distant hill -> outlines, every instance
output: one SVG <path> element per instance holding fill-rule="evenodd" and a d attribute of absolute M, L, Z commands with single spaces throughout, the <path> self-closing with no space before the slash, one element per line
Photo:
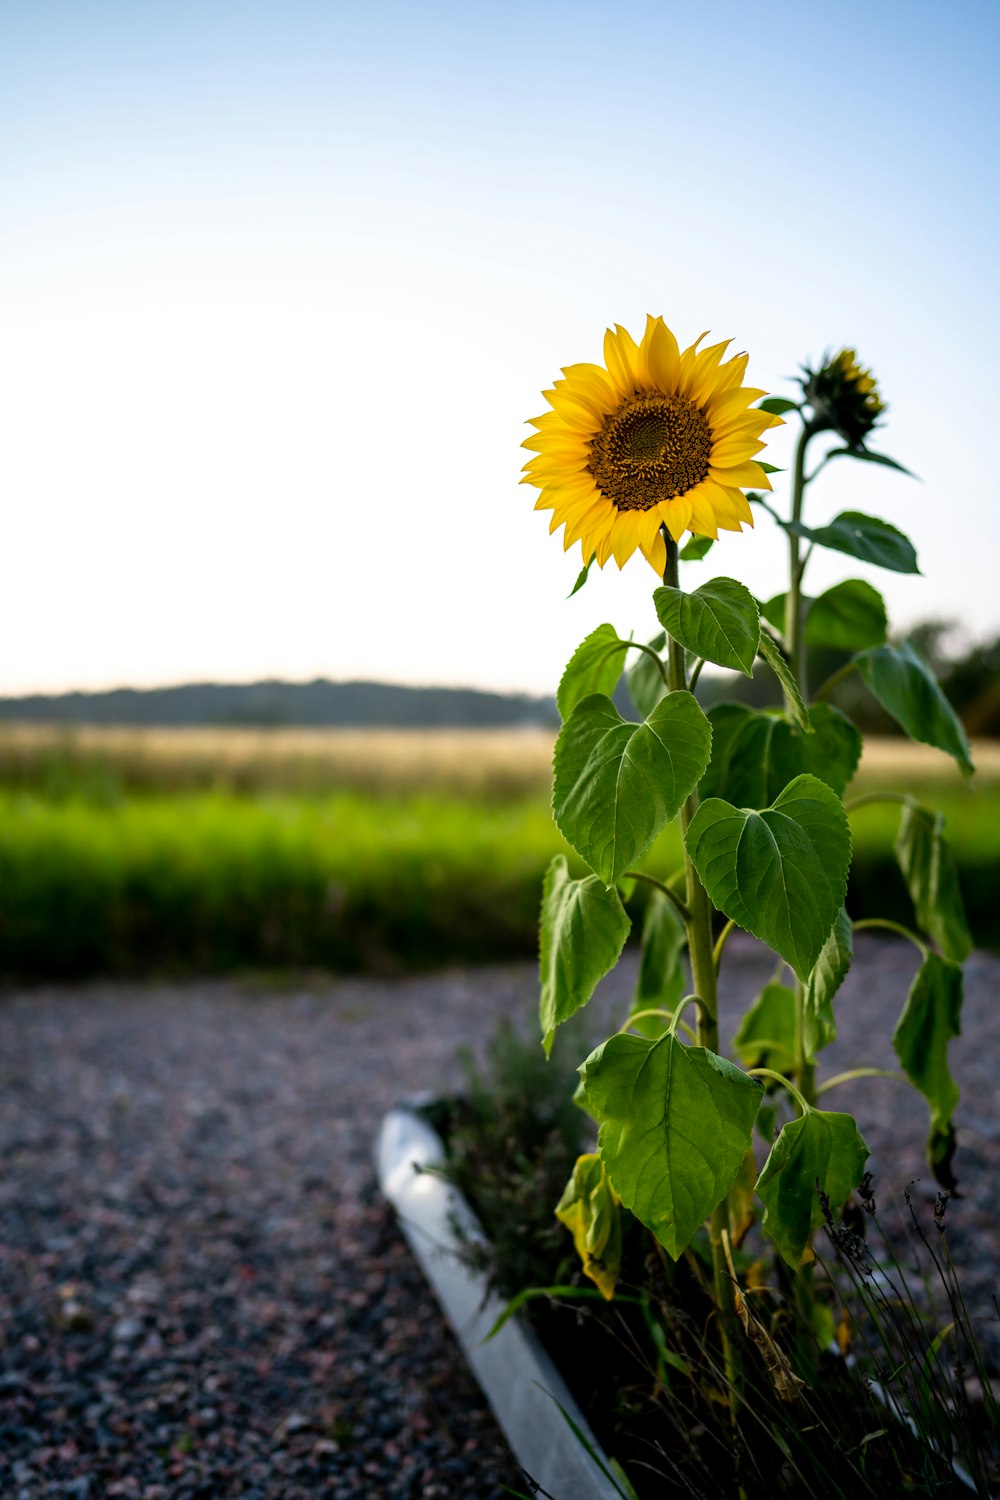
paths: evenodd
<path fill-rule="evenodd" d="M 130 689 L 0 699 L 0 721 L 70 724 L 175 726 L 222 725 L 250 727 L 499 727 L 559 724 L 554 698 L 487 692 L 469 688 L 417 687 L 365 681 L 339 682 L 320 679 L 306 683 L 265 681 L 249 684 L 194 684 L 142 690 Z"/>

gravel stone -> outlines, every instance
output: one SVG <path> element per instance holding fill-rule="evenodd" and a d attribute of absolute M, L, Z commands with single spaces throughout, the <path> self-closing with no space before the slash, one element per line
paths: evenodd
<path fill-rule="evenodd" d="M 380 1117 L 407 1094 L 454 1088 L 458 1045 L 482 1045 L 502 1015 L 532 1027 L 537 994 L 534 966 L 518 964 L 398 980 L 316 978 L 310 982 L 103 983 L 13 991 L 0 998 L 0 1472 L 12 1495 L 161 1500 L 430 1500 L 439 1496 L 499 1500 L 505 1487 L 528 1490 L 373 1184 L 370 1153 Z M 973 1310 L 988 1316 L 1000 1245 L 995 1190 L 1000 1178 L 995 1010 L 1000 960 L 978 952 L 969 960 L 964 1035 L 952 1045 L 953 1071 L 961 1084 L 958 1172 L 965 1198 L 948 1209 L 950 1239 Z M 907 945 L 863 937 L 839 1003 L 840 1037 L 823 1058 L 827 1074 L 862 1064 L 894 1067 L 890 1035 L 915 965 Z M 893 1081 L 877 1079 L 831 1093 L 828 1106 L 856 1111 L 872 1152 L 880 1205 L 899 1200 L 910 1178 L 917 1198 L 935 1196 L 921 1153 L 927 1117 L 920 1100 Z M 724 1013 L 735 1014 L 771 975 L 774 958 L 735 934 L 724 965 Z M 635 976 L 629 956 L 591 1003 L 595 1037 L 615 1029 Z"/>

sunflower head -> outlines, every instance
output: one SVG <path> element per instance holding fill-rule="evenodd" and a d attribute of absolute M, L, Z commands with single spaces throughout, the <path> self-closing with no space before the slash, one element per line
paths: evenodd
<path fill-rule="evenodd" d="M 810 424 L 814 432 L 835 431 L 852 447 L 858 447 L 873 429 L 885 408 L 871 371 L 861 366 L 853 349 L 843 348 L 835 356 L 827 355 L 822 365 L 814 371 L 804 366 L 803 391 L 815 414 Z"/>
<path fill-rule="evenodd" d="M 677 541 L 686 530 L 715 539 L 720 529 L 738 531 L 754 522 L 743 488 L 771 489 L 764 470 L 754 459 L 764 446 L 761 435 L 782 419 L 752 406 L 766 392 L 741 385 L 748 361 L 745 353 L 724 361 L 729 340 L 700 349 L 704 334 L 683 352 L 662 318 L 649 317 L 639 345 L 621 325 L 605 334 L 603 363 L 568 366 L 545 396 L 551 409 L 529 423 L 536 431 L 522 444 L 532 452 L 523 481 L 541 490 L 535 509 L 552 510 L 551 532 L 564 525 L 564 547 L 580 542 L 585 561 L 594 555 L 601 567 L 613 556 L 619 567 L 638 549 L 661 575 L 667 560 L 661 526 Z"/>

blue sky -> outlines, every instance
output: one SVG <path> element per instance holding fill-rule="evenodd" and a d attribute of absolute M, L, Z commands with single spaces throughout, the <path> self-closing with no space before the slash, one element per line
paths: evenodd
<path fill-rule="evenodd" d="M 770 6 L 412 5 L 87 3 L 37 1 L 0 14 L 0 391 L 5 417 L 0 466 L 7 519 L 0 604 L 0 692 L 217 678 L 356 676 L 550 690 L 575 643 L 600 621 L 649 632 L 652 572 L 638 559 L 564 600 L 578 569 L 518 483 L 524 425 L 562 364 L 597 358 L 607 322 L 641 330 L 646 312 L 662 313 L 683 340 L 708 329 L 750 351 L 753 383 L 784 393 L 800 361 L 849 342 L 875 370 L 891 409 L 880 443 L 924 481 L 833 464 L 810 494 L 811 518 L 865 508 L 912 533 L 925 576 L 921 580 L 846 567 L 883 587 L 897 624 L 947 615 L 975 637 L 999 630 L 993 355 L 997 342 L 996 74 L 1000 12 L 995 5 Z M 710 563 L 767 596 L 782 586 L 783 547 L 763 518 L 754 534 L 720 543 Z M 830 556 L 808 581 L 816 589 L 846 574 Z M 769 457 L 784 463 L 789 440 L 778 436 Z"/>

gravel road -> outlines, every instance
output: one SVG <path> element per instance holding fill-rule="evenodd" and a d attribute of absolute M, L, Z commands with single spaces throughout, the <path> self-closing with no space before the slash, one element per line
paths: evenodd
<path fill-rule="evenodd" d="M 41 1497 L 242 1500 L 422 1500 L 501 1496 L 504 1485 L 525 1488 L 373 1187 L 369 1152 L 380 1115 L 404 1094 L 450 1085 L 456 1045 L 483 1039 L 504 1014 L 530 1023 L 537 990 L 532 966 L 521 964 L 403 980 L 325 979 L 278 987 L 232 982 L 52 987 L 6 993 L 0 1003 L 0 1493 L 25 1500 Z M 999 958 L 978 954 L 969 962 L 964 1035 L 953 1047 L 953 1068 L 962 1085 L 959 1172 L 967 1197 L 949 1208 L 953 1243 L 975 1305 L 986 1309 L 996 1282 L 1000 1153 L 997 1105 Z M 829 1053 L 828 1073 L 863 1062 L 893 1066 L 889 1035 L 914 965 L 907 945 L 864 938 L 839 1005 L 841 1036 Z M 880 1200 L 898 1199 L 908 1178 L 924 1176 L 917 1194 L 933 1192 L 920 1156 L 926 1120 L 919 1100 L 888 1080 L 838 1090 L 836 1106 L 856 1110 L 873 1155 Z M 734 1011 L 770 975 L 771 958 L 740 935 L 728 946 L 725 973 Z M 620 1014 L 634 971 L 627 959 L 592 1004 L 598 1024 Z"/>

